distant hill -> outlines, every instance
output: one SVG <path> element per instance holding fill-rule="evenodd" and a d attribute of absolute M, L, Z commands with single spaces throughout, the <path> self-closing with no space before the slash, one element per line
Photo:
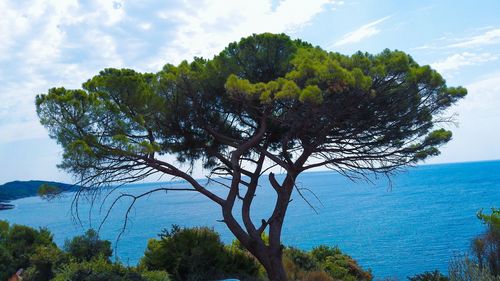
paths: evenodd
<path fill-rule="evenodd" d="M 56 182 L 31 180 L 32 181 L 17 181 L 9 182 L 0 186 L 0 202 L 4 202 L 18 199 L 26 197 L 37 196 L 37 192 L 41 184 L 46 184 L 60 188 L 63 192 L 70 191 L 76 191 L 79 187 L 75 185 Z"/>

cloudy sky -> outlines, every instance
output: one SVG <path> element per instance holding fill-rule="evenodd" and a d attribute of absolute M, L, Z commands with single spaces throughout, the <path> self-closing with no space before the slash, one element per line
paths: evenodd
<path fill-rule="evenodd" d="M 453 109 L 460 126 L 453 128 L 455 138 L 442 150 L 442 154 L 427 163 L 438 163 L 500 159 L 500 6 L 500 1 L 441 0 L 437 1 L 319 0 L 185 1 L 151 0 L 136 1 L 116 0 L 0 0 L 0 183 L 15 180 L 37 179 L 71 181 L 71 177 L 56 169 L 56 164 L 60 161 L 61 150 L 39 123 L 35 111 L 34 96 L 54 86 L 78 88 L 82 82 L 108 67 L 131 68 L 141 71 L 157 71 L 166 63 L 176 63 L 194 56 L 212 57 L 228 44 L 252 33 L 273 32 L 284 32 L 295 38 L 300 38 L 328 50 L 351 54 L 358 50 L 377 53 L 386 48 L 402 50 L 409 53 L 421 64 L 429 64 L 443 74 L 450 86 L 464 85 L 469 89 L 469 96 Z"/>

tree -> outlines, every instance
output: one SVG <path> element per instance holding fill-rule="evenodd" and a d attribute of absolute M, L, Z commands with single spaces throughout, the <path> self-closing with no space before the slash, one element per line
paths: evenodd
<path fill-rule="evenodd" d="M 7 221 L 0 221 L 0 280 L 6 280 L 19 270 L 28 268 L 32 263 L 32 261 L 36 271 L 43 271 L 46 269 L 50 271 L 46 266 L 48 264 L 41 264 L 41 259 L 37 258 L 40 252 L 50 250 L 57 247 L 53 241 L 53 236 L 46 228 L 40 228 L 39 230 L 26 226 L 13 224 L 11 227 Z M 44 278 L 39 278 L 36 280 L 47 280 Z"/>
<path fill-rule="evenodd" d="M 140 195 L 123 194 L 119 198 L 128 197 L 132 203 L 152 192 L 173 190 L 198 192 L 220 206 L 223 221 L 234 235 L 263 265 L 271 280 L 286 280 L 282 259 L 281 234 L 285 216 L 298 174 L 316 167 L 327 167 L 349 177 L 364 177 L 371 173 L 388 173 L 439 153 L 438 147 L 451 139 L 451 132 L 442 128 L 443 123 L 451 121 L 444 112 L 466 94 L 466 89 L 459 87 L 447 87 L 444 78 L 428 66 L 420 66 L 408 55 L 400 51 L 385 50 L 377 55 L 359 52 L 351 56 L 326 51 L 299 40 L 291 40 L 287 35 L 266 34 L 249 36 L 230 45 L 212 59 L 195 58 L 192 62 L 184 61 L 177 66 L 167 63 L 159 73 L 141 73 L 128 69 L 106 69 L 83 84 L 82 89 L 53 88 L 36 98 L 37 112 L 42 123 L 64 149 L 61 168 L 79 176 L 84 192 L 98 192 L 104 185 L 137 181 L 157 173 L 170 175 L 186 181 L 190 188 L 159 188 Z M 267 177 L 277 197 L 271 216 L 257 221 L 251 219 L 251 208 L 259 182 Z M 218 182 L 219 186 L 201 184 L 189 173 L 196 161 L 201 162 L 212 182 Z M 284 180 L 278 181 L 273 172 L 263 177 L 270 167 L 279 167 L 285 174 Z M 241 221 L 235 217 L 236 200 L 241 200 Z M 267 229 L 270 243 L 266 245 L 260 235 Z M 213 190 L 221 186 L 228 187 L 225 195 Z M 175 155 L 178 161 L 172 161 L 164 155 Z"/>
<path fill-rule="evenodd" d="M 77 262 L 90 261 L 96 258 L 101 258 L 109 261 L 109 259 L 112 255 L 111 243 L 109 241 L 100 239 L 98 234 L 94 229 L 89 229 L 85 234 L 81 236 L 77 236 L 71 239 L 66 241 L 64 247 L 65 251 L 69 253 L 71 257 L 75 259 Z"/>
<path fill-rule="evenodd" d="M 477 213 L 477 217 L 487 226 L 487 230 L 484 233 L 473 239 L 472 244 L 472 250 L 476 258 L 480 268 L 486 268 L 490 271 L 492 275 L 500 276 L 500 209 L 496 208 L 491 208 L 491 214 L 485 214 L 482 209 Z"/>

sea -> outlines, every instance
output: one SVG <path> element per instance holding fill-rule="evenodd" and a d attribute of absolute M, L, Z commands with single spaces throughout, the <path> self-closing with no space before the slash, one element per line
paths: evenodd
<path fill-rule="evenodd" d="M 439 270 L 446 273 L 451 259 L 463 255 L 469 251 L 472 239 L 485 231 L 485 226 L 477 219 L 476 214 L 481 208 L 487 213 L 491 207 L 500 207 L 500 160 L 449 164 L 423 165 L 401 171 L 389 178 L 371 176 L 367 179 L 350 179 L 332 171 L 303 173 L 300 177 L 287 213 L 282 236 L 283 244 L 307 250 L 319 245 L 338 246 L 341 250 L 354 258 L 363 268 L 370 269 L 377 280 L 388 277 L 404 280 L 409 276 L 426 271 Z M 116 257 L 125 264 L 136 265 L 142 256 L 147 245 L 148 239 L 157 238 L 162 229 L 170 229 L 173 224 L 184 227 L 207 226 L 219 232 L 224 243 L 230 243 L 234 238 L 221 221 L 221 211 L 218 206 L 201 195 L 193 192 L 156 192 L 136 200 L 127 216 L 127 212 L 132 202 L 131 197 L 122 197 L 107 214 L 113 201 L 122 194 L 140 194 L 159 187 L 188 187 L 184 182 L 155 182 L 119 187 L 107 197 L 108 189 L 90 203 L 82 197 L 78 202 L 78 208 L 74 208 L 74 194 L 69 193 L 60 198 L 48 201 L 33 197 L 12 201 L 16 209 L 0 211 L 0 220 L 37 227 L 46 227 L 53 233 L 56 244 L 63 246 L 65 241 L 74 236 L 83 234 L 87 228 L 100 228 L 100 237 L 112 241 L 116 251 Z M 252 207 L 252 216 L 257 222 L 269 216 L 276 199 L 270 187 L 267 177 L 263 177 Z M 212 184 L 211 188 L 217 193 L 225 192 L 223 187 Z"/>

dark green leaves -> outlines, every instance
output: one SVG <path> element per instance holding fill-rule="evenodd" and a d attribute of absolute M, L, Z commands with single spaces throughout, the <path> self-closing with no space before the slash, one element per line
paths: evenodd
<path fill-rule="evenodd" d="M 247 79 L 253 83 L 262 82 L 268 82 L 284 76 L 291 70 L 291 60 L 298 48 L 311 46 L 298 40 L 292 41 L 286 34 L 277 34 L 263 33 L 265 34 L 254 35 L 241 39 L 241 41 L 232 43 L 222 51 L 219 55 L 214 58 L 214 61 L 225 77 L 230 74 L 235 74 L 243 79 Z"/>
<path fill-rule="evenodd" d="M 109 241 L 100 239 L 98 234 L 94 229 L 89 229 L 84 235 L 75 237 L 70 240 L 67 240 L 64 245 L 65 251 L 69 253 L 73 259 L 79 262 L 90 261 L 94 259 L 103 258 L 109 261 L 109 260 L 112 255 L 111 243 Z"/>
<path fill-rule="evenodd" d="M 428 66 L 420 66 L 405 52 L 387 50 L 375 55 L 359 52 L 351 56 L 326 51 L 298 40 L 292 40 L 284 34 L 275 35 L 267 33 L 248 37 L 231 44 L 211 60 L 196 58 L 191 62 L 185 61 L 176 66 L 168 64 L 157 74 L 141 73 L 127 69 L 106 69 L 83 84 L 83 90 L 51 89 L 48 93 L 37 97 L 37 111 L 43 124 L 65 149 L 63 167 L 77 173 L 114 169 L 113 173 L 139 159 L 150 158 L 157 154 L 175 154 L 180 161 L 192 162 L 202 158 L 206 167 L 224 166 L 221 156 L 226 155 L 254 134 L 265 119 L 267 131 L 259 145 L 266 146 L 281 160 L 295 156 L 286 151 L 309 151 L 311 155 L 338 169 L 349 167 L 360 169 L 392 168 L 438 154 L 438 147 L 451 139 L 451 133 L 435 126 L 447 120 L 443 114 L 449 107 L 467 94 L 466 89 L 447 87 L 442 76 Z M 245 155 L 255 152 L 250 149 Z"/>

